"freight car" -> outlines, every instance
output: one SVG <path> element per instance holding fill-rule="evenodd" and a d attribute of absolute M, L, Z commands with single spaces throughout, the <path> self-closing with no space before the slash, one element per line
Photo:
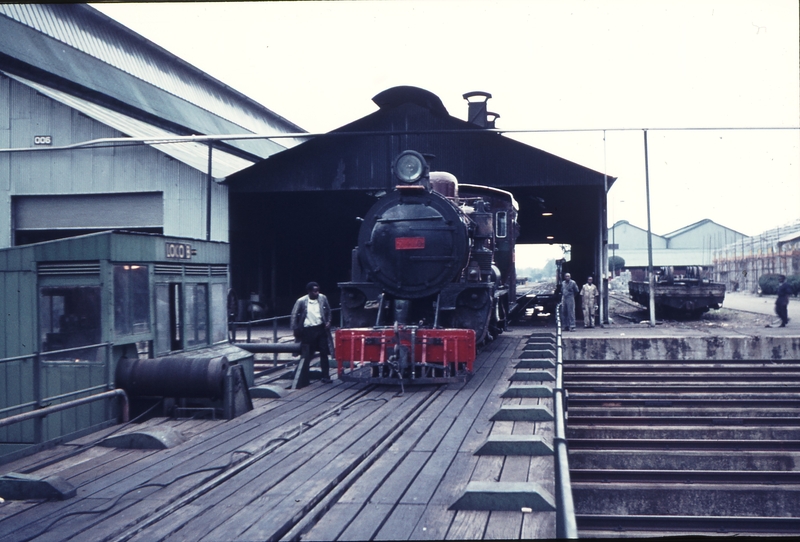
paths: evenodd
<path fill-rule="evenodd" d="M 518 231 L 517 220 L 518 205 L 510 193 L 483 185 L 459 184 L 454 175 L 446 172 L 430 172 L 425 157 L 416 151 L 405 151 L 395 159 L 392 170 L 399 183 L 394 190 L 377 201 L 362 219 L 357 246 L 353 251 L 351 281 L 340 283 L 342 325 L 335 336 L 335 354 L 340 379 L 378 382 L 442 382 L 465 379 L 471 373 L 477 345 L 493 339 L 506 328 L 509 300 L 515 297 L 514 247 Z"/>
<path fill-rule="evenodd" d="M 662 267 L 654 279 L 654 302 L 657 315 L 666 317 L 695 319 L 711 309 L 718 309 L 723 305 L 726 289 L 725 284 L 713 282 L 703 276 L 704 272 L 702 267 L 696 266 L 688 266 L 683 275 L 675 275 L 673 267 Z M 649 308 L 650 300 L 649 282 L 635 281 L 629 281 L 629 293 L 632 299 L 642 305 Z"/>

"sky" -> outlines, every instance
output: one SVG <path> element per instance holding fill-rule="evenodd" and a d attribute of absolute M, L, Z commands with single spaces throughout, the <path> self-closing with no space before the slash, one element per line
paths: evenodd
<path fill-rule="evenodd" d="M 371 97 L 398 84 L 422 87 L 438 95 L 451 115 L 466 120 L 467 104 L 461 95 L 475 90 L 492 93 L 488 109 L 500 115 L 495 125 L 517 140 L 617 178 L 608 195 L 609 226 L 620 219 L 647 228 L 647 181 L 649 177 L 651 230 L 662 235 L 706 218 L 750 236 L 800 219 L 800 18 L 797 0 L 475 0 L 386 0 L 382 1 L 126 3 L 92 4 L 95 8 L 309 132 L 327 132 L 378 110 Z M 647 168 L 645 164 L 645 130 L 647 134 Z"/>

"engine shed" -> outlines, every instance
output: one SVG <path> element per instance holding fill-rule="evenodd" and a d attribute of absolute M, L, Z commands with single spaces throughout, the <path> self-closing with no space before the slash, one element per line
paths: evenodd
<path fill-rule="evenodd" d="M 225 356 L 228 364 L 242 364 L 252 376 L 252 355 L 227 343 L 228 244 L 150 234 L 110 231 L 0 250 L 0 303 L 5 317 L 0 319 L 0 409 L 3 418 L 98 395 L 117 388 L 116 373 L 121 360 L 149 360 L 162 358 L 210 359 Z M 115 397 L 105 397 L 38 418 L 0 427 L 0 458 L 62 439 L 67 440 L 117 422 L 120 411 Z"/>
<path fill-rule="evenodd" d="M 232 283 L 240 298 L 257 293 L 272 314 L 286 314 L 309 280 L 316 280 L 334 303 L 338 301 L 337 283 L 349 279 L 350 254 L 357 241 L 360 220 L 377 198 L 394 188 L 391 169 L 393 158 L 407 149 L 428 155 L 431 171 L 449 171 L 461 183 L 492 186 L 512 193 L 519 204 L 519 244 L 571 244 L 572 259 L 567 268 L 579 282 L 601 271 L 606 242 L 606 192 L 616 179 L 504 136 L 496 131 L 485 101 L 491 96 L 482 92 L 483 101 L 469 101 L 468 122 L 451 116 L 437 96 L 418 87 L 394 87 L 373 97 L 378 111 L 324 135 L 313 137 L 295 147 L 281 152 L 228 177 L 225 182 L 229 186 Z"/>

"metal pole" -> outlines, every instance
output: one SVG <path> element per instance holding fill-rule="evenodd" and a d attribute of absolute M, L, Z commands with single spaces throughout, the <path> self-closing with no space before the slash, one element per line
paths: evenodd
<path fill-rule="evenodd" d="M 649 302 L 650 324 L 651 328 L 655 326 L 655 283 L 653 269 L 652 242 L 651 223 L 650 200 L 649 173 L 648 152 L 647 131 L 645 128 L 644 133 L 644 152 L 646 180 L 646 198 L 647 220 L 648 271 L 649 281 Z"/>
<path fill-rule="evenodd" d="M 211 241 L 211 212 L 212 208 L 211 204 L 213 176 L 212 175 L 212 154 L 213 146 L 211 141 L 208 142 L 208 161 L 207 182 L 206 221 L 206 240 Z"/>
<path fill-rule="evenodd" d="M 556 308 L 556 384 L 554 390 L 554 436 L 553 443 L 554 447 L 557 508 L 556 513 L 556 538 L 578 539 L 576 518 L 569 470 L 568 451 L 568 443 L 566 435 L 567 408 L 563 374 L 563 346 L 561 322 L 560 318 L 561 304 L 559 303 Z"/>
<path fill-rule="evenodd" d="M 73 408 L 99 400 L 115 397 L 120 397 L 122 404 L 122 410 L 121 415 L 123 423 L 129 421 L 129 403 L 127 395 L 123 389 L 116 389 L 106 392 L 43 408 L 4 418 L 0 420 L 0 428 L 32 419 L 42 418 L 50 414 Z"/>
<path fill-rule="evenodd" d="M 608 302 L 608 238 L 607 234 L 608 226 L 608 186 L 606 162 L 606 133 L 604 129 L 603 135 L 604 149 L 604 198 L 602 202 L 601 230 L 601 244 L 600 265 L 598 285 L 600 295 L 599 298 L 599 323 L 601 327 L 609 322 L 607 314 Z"/>

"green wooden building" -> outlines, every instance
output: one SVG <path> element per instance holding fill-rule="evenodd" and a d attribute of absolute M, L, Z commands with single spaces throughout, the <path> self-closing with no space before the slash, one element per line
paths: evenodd
<path fill-rule="evenodd" d="M 0 306 L 3 312 L 0 321 L 0 419 L 36 409 L 94 395 L 113 389 L 116 364 L 120 358 L 149 358 L 186 353 L 211 356 L 237 349 L 228 343 L 226 306 L 229 281 L 229 244 L 132 232 L 109 231 L 0 250 Z M 118 402 L 108 399 L 78 406 L 54 414 L 0 428 L 0 461 L 59 440 L 67 440 L 117 422 Z"/>

